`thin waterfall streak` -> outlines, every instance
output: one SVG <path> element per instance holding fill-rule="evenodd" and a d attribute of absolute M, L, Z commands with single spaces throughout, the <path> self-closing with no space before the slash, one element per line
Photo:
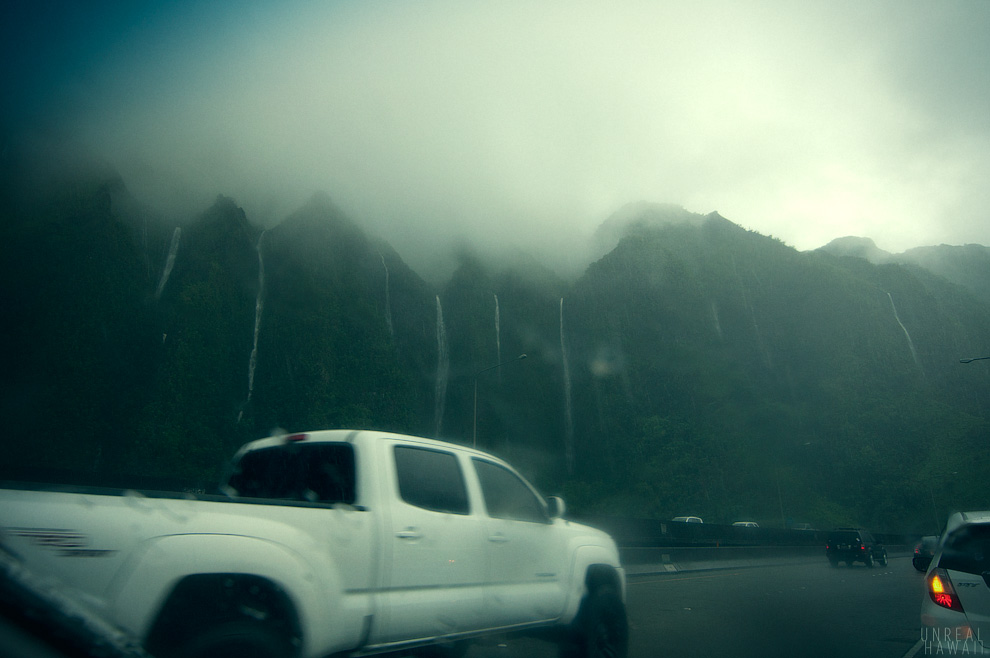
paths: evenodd
<path fill-rule="evenodd" d="M 758 326 L 755 311 L 750 303 L 749 305 L 749 309 L 754 333 L 760 350 L 764 357 L 764 360 L 768 368 L 772 367 L 772 363 L 770 357 L 763 340 L 759 325 Z"/>
<path fill-rule="evenodd" d="M 394 330 L 390 305 L 390 293 L 389 289 L 390 285 L 389 278 L 389 271 L 383 255 L 380 251 L 379 253 L 385 274 L 385 317 L 388 330 L 391 337 L 394 337 Z"/>
<path fill-rule="evenodd" d="M 500 329 L 500 317 L 499 302 L 497 294 L 494 295 L 495 323 L 496 355 L 496 359 L 495 363 L 501 363 Z M 497 372 L 499 382 L 501 382 L 501 371 L 500 368 Z"/>
<path fill-rule="evenodd" d="M 440 437 L 442 429 L 442 422 L 445 409 L 446 396 L 449 373 L 449 359 L 446 333 L 443 318 L 442 306 L 438 294 L 436 300 L 437 317 L 436 324 L 438 358 L 435 391 L 435 416 L 436 436 Z"/>
<path fill-rule="evenodd" d="M 146 216 L 142 221 L 141 225 L 142 245 L 142 254 L 144 262 L 149 278 L 152 276 L 152 263 L 148 251 L 148 220 Z"/>
<path fill-rule="evenodd" d="M 899 317 L 895 304 L 890 293 L 885 291 L 890 302 L 895 319 L 905 335 L 912 358 L 916 365 L 921 366 L 917 355 L 916 350 L 910 335 L 907 329 Z"/>
<path fill-rule="evenodd" d="M 720 325 L 720 319 L 717 306 L 714 301 L 711 304 L 711 312 L 714 324 L 714 326 L 717 336 L 720 341 L 723 339 L 722 329 Z"/>
<path fill-rule="evenodd" d="M 258 254 L 259 276 L 258 292 L 256 297 L 255 314 L 252 351 L 249 358 L 248 371 L 248 391 L 245 406 L 252 400 L 258 353 L 258 347 L 260 328 L 264 305 L 265 277 L 264 261 L 262 247 L 265 232 L 261 233 L 256 248 Z M 243 408 L 238 417 L 239 423 L 243 415 Z"/>
<path fill-rule="evenodd" d="M 155 294 L 155 300 L 159 299 L 163 291 L 168 280 L 174 265 L 179 247 L 181 238 L 181 227 L 176 227 L 173 233 L 164 269 Z"/>
<path fill-rule="evenodd" d="M 259 250 L 259 292 L 256 299 L 255 320 L 253 339 L 253 346 L 249 362 L 248 395 L 249 401 L 253 392 L 255 371 L 257 362 L 258 344 L 260 329 L 260 325 L 263 313 L 264 303 L 263 293 L 264 287 L 264 265 Z"/>
<path fill-rule="evenodd" d="M 564 299 L 560 298 L 560 339 L 564 381 L 565 415 L 565 460 L 568 474 L 573 474 L 575 457 L 574 453 L 573 438 L 572 397 L 570 371 L 564 331 Z"/>
<path fill-rule="evenodd" d="M 743 299 L 745 304 L 749 311 L 750 315 L 751 323 L 758 348 L 764 359 L 765 365 L 769 368 L 773 368 L 773 362 L 762 336 L 760 328 L 758 324 L 755 309 L 743 290 Z"/>

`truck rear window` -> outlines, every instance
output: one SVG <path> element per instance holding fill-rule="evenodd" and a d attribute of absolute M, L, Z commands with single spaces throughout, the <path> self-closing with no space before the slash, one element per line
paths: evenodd
<path fill-rule="evenodd" d="M 356 500 L 354 448 L 348 443 L 315 443 L 311 444 L 292 444 L 258 450 L 246 453 L 237 464 L 228 484 L 239 497 L 263 498 L 325 503 L 340 503 L 353 504 Z"/>

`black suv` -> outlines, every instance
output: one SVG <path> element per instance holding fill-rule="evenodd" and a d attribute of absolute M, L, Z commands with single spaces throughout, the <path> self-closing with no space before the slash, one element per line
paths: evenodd
<path fill-rule="evenodd" d="M 887 566 L 887 556 L 886 551 L 882 544 L 875 540 L 869 532 L 863 529 L 849 528 L 839 528 L 832 531 L 828 534 L 826 546 L 826 555 L 832 567 L 837 567 L 840 562 L 844 561 L 851 567 L 855 561 L 863 562 L 867 567 L 872 567 L 876 564 Z"/>

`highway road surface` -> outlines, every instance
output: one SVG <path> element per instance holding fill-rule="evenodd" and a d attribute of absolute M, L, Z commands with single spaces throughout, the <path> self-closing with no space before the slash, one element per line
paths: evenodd
<path fill-rule="evenodd" d="M 912 567 L 909 557 L 891 558 L 887 567 L 831 567 L 823 557 L 799 564 L 633 576 L 629 581 L 627 606 L 630 625 L 630 658 L 729 656 L 743 658 L 824 657 L 917 658 L 927 654 L 920 642 L 919 616 L 924 577 Z M 505 638 L 471 648 L 467 658 L 537 658 L 557 656 L 554 645 L 527 638 Z"/>

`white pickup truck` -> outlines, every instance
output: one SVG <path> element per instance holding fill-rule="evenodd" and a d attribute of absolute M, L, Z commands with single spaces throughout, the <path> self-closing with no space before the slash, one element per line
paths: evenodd
<path fill-rule="evenodd" d="M 97 491 L 37 491 L 7 486 L 0 490 L 0 546 L 32 572 L 56 579 L 64 591 L 121 630 L 140 639 L 148 653 L 162 658 L 227 656 L 270 658 L 362 655 L 390 651 L 460 651 L 475 637 L 512 631 L 534 631 L 560 642 L 562 656 L 623 656 L 626 652 L 625 577 L 614 542 L 606 533 L 562 519 L 563 500 L 543 497 L 507 464 L 484 452 L 433 440 L 372 431 L 333 430 L 271 437 L 246 444 L 236 455 L 221 496 Z"/>

